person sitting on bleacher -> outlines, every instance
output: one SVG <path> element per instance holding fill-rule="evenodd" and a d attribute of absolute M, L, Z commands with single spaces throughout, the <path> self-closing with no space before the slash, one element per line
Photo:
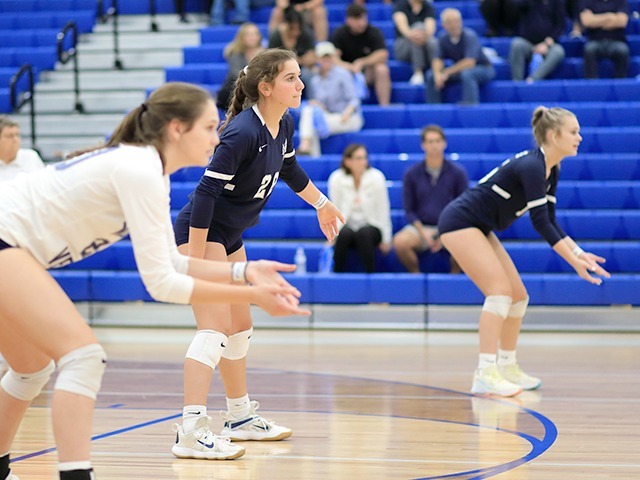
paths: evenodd
<path fill-rule="evenodd" d="M 302 108 L 299 126 L 300 144 L 297 150 L 300 155 L 308 154 L 315 157 L 321 156 L 320 137 L 325 138 L 333 134 L 359 131 L 362 127 L 364 122 L 360 106 L 360 100 L 357 96 L 352 76 L 350 72 L 336 64 L 337 59 L 335 46 L 329 42 L 319 42 L 314 49 L 319 61 L 319 71 L 313 74 L 311 81 L 314 97 Z"/>
<path fill-rule="evenodd" d="M 343 214 L 347 223 L 342 226 L 334 244 L 334 271 L 338 273 L 347 272 L 347 259 L 349 250 L 355 249 L 367 273 L 375 273 L 375 257 L 377 247 L 385 255 L 390 252 L 392 231 L 389 197 L 385 175 L 379 170 L 369 166 L 367 148 L 361 144 L 350 144 L 344 150 L 340 168 L 332 172 L 328 180 L 328 188 L 329 198 Z"/>
<path fill-rule="evenodd" d="M 479 102 L 479 85 L 489 82 L 495 77 L 495 70 L 490 61 L 484 53 L 476 32 L 468 28 L 464 28 L 460 11 L 452 8 L 447 8 L 441 12 L 441 21 L 444 31 L 439 34 L 437 53 L 431 64 L 431 70 L 427 74 L 426 87 L 427 103 L 441 103 L 441 92 L 447 84 L 462 82 L 462 104 L 475 104 Z M 451 62 L 447 67 L 446 62 Z"/>
<path fill-rule="evenodd" d="M 316 62 L 316 58 L 314 50 L 314 39 L 313 32 L 305 25 L 302 15 L 292 6 L 285 8 L 283 21 L 269 35 L 268 48 L 281 48 L 290 50 L 296 53 L 301 70 L 301 79 L 305 85 L 304 94 L 304 98 L 313 98 L 313 94 L 311 83 L 312 70 L 315 66 Z"/>
<path fill-rule="evenodd" d="M 424 71 L 429 68 L 437 47 L 434 36 L 436 29 L 435 10 L 431 3 L 425 0 L 397 0 L 394 4 L 393 20 L 395 27 L 394 55 L 397 60 L 411 63 L 414 72 L 408 83 L 414 85 L 424 85 Z"/>
<path fill-rule="evenodd" d="M 21 140 L 19 124 L 6 116 L 0 116 L 0 182 L 11 180 L 19 174 L 23 172 L 30 172 L 44 168 L 44 164 L 38 153 L 34 150 L 21 148 Z"/>
<path fill-rule="evenodd" d="M 365 7 L 357 4 L 351 4 L 347 7 L 345 24 L 334 31 L 331 40 L 339 52 L 340 59 L 338 64 L 350 71 L 355 75 L 364 73 L 368 85 L 373 84 L 379 105 L 384 106 L 389 105 L 391 97 L 391 81 L 388 63 L 389 55 L 384 36 L 381 30 L 374 26 L 369 24 L 367 11 Z"/>
<path fill-rule="evenodd" d="M 440 125 L 428 125 L 423 128 L 421 134 L 421 146 L 425 153 L 424 160 L 408 168 L 403 175 L 403 204 L 408 224 L 393 236 L 393 246 L 398 257 L 409 273 L 420 273 L 418 253 L 430 252 L 432 254 L 447 255 L 442 249 L 437 226 L 440 214 L 446 205 L 465 191 L 468 186 L 468 179 L 465 169 L 446 159 L 444 153 L 447 147 L 446 136 Z M 454 263 L 451 263 L 451 271 L 460 271 Z"/>
<path fill-rule="evenodd" d="M 305 23 L 312 26 L 317 41 L 326 41 L 328 38 L 328 17 L 325 5 L 324 0 L 276 0 L 275 6 L 272 10 L 268 26 L 269 35 L 283 22 L 284 17 L 284 13 L 288 7 L 292 7 L 302 15 Z"/>
<path fill-rule="evenodd" d="M 219 109 L 226 111 L 229 105 L 230 97 L 240 70 L 246 66 L 258 53 L 264 49 L 262 45 L 262 34 L 255 24 L 248 22 L 240 26 L 233 40 L 224 47 L 223 55 L 229 65 L 229 69 L 226 77 L 220 89 L 217 94 L 216 102 Z"/>
<path fill-rule="evenodd" d="M 520 0 L 520 18 L 518 24 L 518 36 L 512 40 L 509 53 L 512 80 L 519 81 L 526 79 L 528 83 L 541 80 L 547 77 L 558 67 L 565 57 L 565 51 L 558 40 L 564 31 L 566 23 L 564 0 Z M 536 53 L 541 61 L 527 72 L 527 68 Z"/>
<path fill-rule="evenodd" d="M 598 63 L 600 59 L 607 58 L 611 60 L 614 66 L 614 78 L 623 78 L 627 77 L 630 53 L 626 38 L 625 31 L 628 21 L 628 7 L 627 0 L 584 0 L 581 8 L 580 19 L 586 30 L 587 41 L 584 48 L 584 72 L 585 78 L 598 78 Z"/>
<path fill-rule="evenodd" d="M 479 0 L 479 10 L 487 25 L 484 37 L 495 37 L 501 34 L 508 37 L 514 35 L 518 17 L 518 9 L 516 0 Z"/>

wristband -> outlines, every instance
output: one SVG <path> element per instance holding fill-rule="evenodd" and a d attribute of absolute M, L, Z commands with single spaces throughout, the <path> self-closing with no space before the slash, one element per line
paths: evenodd
<path fill-rule="evenodd" d="M 231 265 L 231 276 L 233 282 L 238 282 L 247 283 L 246 272 L 248 266 L 248 262 L 233 262 Z"/>
<path fill-rule="evenodd" d="M 574 247 L 572 251 L 575 256 L 578 257 L 585 253 L 583 249 L 576 245 L 576 247 Z"/>
<path fill-rule="evenodd" d="M 322 192 L 318 200 L 312 204 L 313 207 L 317 210 L 318 210 L 324 206 L 328 201 L 328 199 Z"/>

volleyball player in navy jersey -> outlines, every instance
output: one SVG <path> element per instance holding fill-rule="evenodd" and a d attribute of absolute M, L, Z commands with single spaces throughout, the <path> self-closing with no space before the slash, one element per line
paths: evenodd
<path fill-rule="evenodd" d="M 278 270 L 292 271 L 295 267 L 271 262 L 209 262 L 181 255 L 177 250 L 170 218 L 169 175 L 183 167 L 205 165 L 217 142 L 218 111 L 208 92 L 196 86 L 183 83 L 169 83 L 156 90 L 147 101 L 130 112 L 111 136 L 105 147 L 90 149 L 68 160 L 4 183 L 0 193 L 0 270 L 9 273 L 0 276 L 0 349 L 11 369 L 0 379 L 0 480 L 18 480 L 9 468 L 9 450 L 28 405 L 40 392 L 57 366 L 58 374 L 52 394 L 53 432 L 57 449 L 60 480 L 95 480 L 90 460 L 90 445 L 94 404 L 105 368 L 106 356 L 91 329 L 64 292 L 46 270 L 78 261 L 105 248 L 129 234 L 142 280 L 154 299 L 173 303 L 248 302 L 256 303 L 272 314 L 310 314 L 298 306 L 299 293 L 279 275 Z M 210 454 L 225 458 L 235 458 L 245 453 L 243 448 L 213 435 L 203 435 L 189 440 L 207 444 Z M 246 280 L 255 286 L 224 285 L 212 282 L 230 283 Z"/>
<path fill-rule="evenodd" d="M 330 241 L 338 234 L 338 219 L 344 223 L 343 215 L 316 187 L 297 163 L 293 144 L 294 122 L 287 109 L 299 107 L 304 85 L 300 79 L 300 68 L 293 53 L 282 49 L 267 49 L 260 53 L 240 72 L 225 121 L 221 127 L 221 141 L 188 204 L 181 211 L 175 223 L 176 238 L 180 251 L 196 257 L 234 262 L 247 260 L 242 235 L 245 229 L 257 223 L 261 212 L 279 179 L 285 181 L 290 188 L 316 209 L 321 230 Z M 198 305 L 193 307 L 197 325 L 197 332 L 187 351 L 184 368 L 184 398 L 183 423 L 177 426 L 178 441 L 172 450 L 176 456 L 199 458 L 203 456 L 202 449 L 183 448 L 182 438 L 205 427 L 206 403 L 213 371 L 218 364 L 226 392 L 227 408 L 222 434 L 234 440 L 280 440 L 290 436 L 292 431 L 260 416 L 256 411 L 259 405 L 248 397 L 246 378 L 246 357 L 253 330 L 249 304 L 232 306 Z"/>
<path fill-rule="evenodd" d="M 533 113 L 532 124 L 534 137 L 538 148 L 519 153 L 488 173 L 477 185 L 454 200 L 441 213 L 438 226 L 442 242 L 463 270 L 486 297 L 482 308 L 479 326 L 480 348 L 478 368 L 475 372 L 472 387 L 472 393 L 514 396 L 525 390 L 537 389 L 541 384 L 541 380 L 524 373 L 516 361 L 516 347 L 522 321 L 529 299 L 526 289 L 513 262 L 492 230 L 503 230 L 528 211 L 533 226 L 561 257 L 572 266 L 580 277 L 593 284 L 600 285 L 603 279 L 591 275 L 609 278 L 609 273 L 598 264 L 606 262 L 604 258 L 584 251 L 558 225 L 555 217 L 556 189 L 558 181 L 560 163 L 566 156 L 576 156 L 581 139 L 579 122 L 573 113 L 561 108 L 538 107 Z"/>

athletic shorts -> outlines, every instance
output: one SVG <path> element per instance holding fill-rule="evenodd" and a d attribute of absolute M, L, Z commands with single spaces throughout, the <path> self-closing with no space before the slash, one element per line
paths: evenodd
<path fill-rule="evenodd" d="M 16 248 L 11 245 L 8 244 L 1 239 L 0 240 L 0 251 L 9 248 Z"/>
<path fill-rule="evenodd" d="M 445 207 L 439 216 L 438 227 L 438 231 L 441 236 L 446 233 L 467 228 L 478 228 L 487 236 L 493 229 L 477 221 L 477 219 L 466 209 L 462 207 L 454 200 Z"/>
<path fill-rule="evenodd" d="M 243 245 L 242 234 L 244 230 L 236 229 L 228 229 L 221 225 L 214 222 L 209 228 L 207 236 L 207 242 L 213 242 L 221 244 L 225 247 L 228 256 L 240 249 Z M 191 209 L 191 203 L 188 203 L 180 212 L 177 217 L 174 226 L 176 242 L 178 246 L 188 243 L 189 239 L 189 232 Z"/>

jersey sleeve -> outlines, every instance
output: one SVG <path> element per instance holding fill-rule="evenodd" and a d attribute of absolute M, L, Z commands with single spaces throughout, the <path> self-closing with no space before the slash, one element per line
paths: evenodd
<path fill-rule="evenodd" d="M 186 274 L 187 264 L 182 260 L 177 259 L 177 249 L 173 237 L 171 225 L 169 195 L 160 172 L 153 172 L 149 159 L 136 158 L 115 168 L 111 178 L 122 208 L 132 243 L 135 259 L 143 282 L 149 293 L 155 300 L 173 303 L 189 304 L 194 286 L 194 280 Z"/>
<path fill-rule="evenodd" d="M 245 129 L 239 128 L 237 121 L 228 125 L 221 136 L 221 141 L 215 150 L 211 160 L 194 192 L 192 200 L 192 212 L 190 218 L 190 226 L 196 228 L 209 228 L 213 217 L 215 201 L 220 195 L 225 185 L 233 179 L 239 167 L 243 161 L 247 153 L 255 145 L 255 133 Z"/>
<path fill-rule="evenodd" d="M 288 149 L 284 156 L 283 163 L 280 174 L 280 177 L 294 192 L 299 193 L 309 184 L 309 178 L 307 174 L 297 162 L 295 151 L 293 145 L 294 123 L 292 116 L 288 113 L 284 118 L 284 126 L 287 130 L 287 143 Z"/>
<path fill-rule="evenodd" d="M 537 158 L 532 155 L 521 161 L 516 170 L 525 193 L 526 205 L 529 211 L 530 219 L 536 231 L 552 246 L 563 238 L 556 229 L 555 221 L 550 218 L 549 202 L 547 195 L 544 163 L 540 163 Z"/>
<path fill-rule="evenodd" d="M 568 236 L 562 228 L 558 224 L 556 218 L 556 206 L 557 202 L 556 198 L 556 194 L 558 179 L 558 170 L 555 166 L 552 179 L 551 186 L 547 194 L 548 204 L 548 212 L 549 218 L 561 238 Z"/>

